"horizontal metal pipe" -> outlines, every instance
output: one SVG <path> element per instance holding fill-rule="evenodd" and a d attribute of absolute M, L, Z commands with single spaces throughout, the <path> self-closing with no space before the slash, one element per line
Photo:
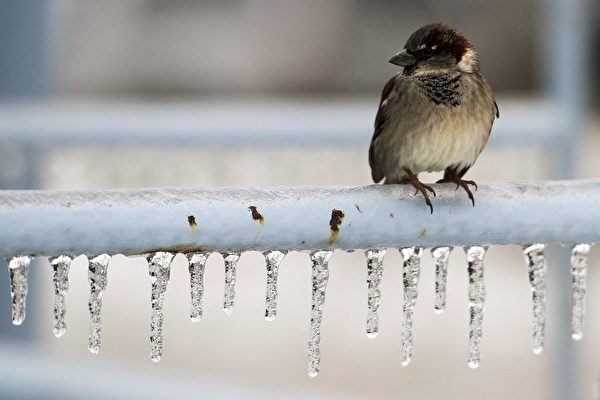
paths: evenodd
<path fill-rule="evenodd" d="M 572 243 L 600 241 L 600 180 L 481 184 L 475 195 L 476 204 L 473 208 L 463 190 L 450 185 L 433 185 L 437 193 L 431 215 L 420 194 L 415 196 L 412 187 L 404 185 L 374 185 L 362 187 L 315 187 L 152 189 L 85 191 L 0 191 L 0 254 L 7 256 L 22 254 L 38 255 L 119 253 L 131 256 L 160 250 L 183 252 L 197 251 L 292 250 L 309 250 L 330 248 L 351 249 L 411 246 L 520 244 L 527 243 Z"/>

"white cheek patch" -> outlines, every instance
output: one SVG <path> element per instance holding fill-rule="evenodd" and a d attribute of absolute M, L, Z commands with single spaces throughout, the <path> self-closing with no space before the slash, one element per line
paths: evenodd
<path fill-rule="evenodd" d="M 463 54 L 461 59 L 457 65 L 460 70 L 464 72 L 471 73 L 476 65 L 478 61 L 477 54 L 474 49 L 470 48 Z"/>

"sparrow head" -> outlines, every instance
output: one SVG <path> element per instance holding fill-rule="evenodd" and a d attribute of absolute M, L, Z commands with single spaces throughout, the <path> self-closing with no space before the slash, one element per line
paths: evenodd
<path fill-rule="evenodd" d="M 413 33 L 407 41 L 403 51 L 393 56 L 388 62 L 405 68 L 405 73 L 412 73 L 418 71 L 429 72 L 455 70 L 468 73 L 479 71 L 479 62 L 477 53 L 469 41 L 460 33 L 448 26 L 439 23 L 424 26 Z"/>

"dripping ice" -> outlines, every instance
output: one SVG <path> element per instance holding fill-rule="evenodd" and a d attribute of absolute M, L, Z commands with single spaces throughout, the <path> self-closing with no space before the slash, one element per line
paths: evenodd
<path fill-rule="evenodd" d="M 29 256 L 17 256 L 10 259 L 8 263 L 8 267 L 10 278 L 10 291 L 12 303 L 12 323 L 15 325 L 20 325 L 24 322 L 26 315 L 26 300 L 28 289 L 27 277 L 29 266 L 33 258 Z"/>
<path fill-rule="evenodd" d="M 66 331 L 66 324 L 65 320 L 66 314 L 66 306 L 65 302 L 68 289 L 68 275 L 72 259 L 71 257 L 64 255 L 60 255 L 49 260 L 52 267 L 53 275 L 53 283 L 55 296 L 54 309 L 54 317 L 53 332 L 56 337 L 62 337 Z"/>
<path fill-rule="evenodd" d="M 266 272 L 267 276 L 266 281 L 266 290 L 265 313 L 265 319 L 268 321 L 272 321 L 276 318 L 277 302 L 277 283 L 279 266 L 286 254 L 287 253 L 275 250 L 264 252 L 264 254 L 266 265 Z"/>
<path fill-rule="evenodd" d="M 591 248 L 591 244 L 578 244 L 573 247 L 571 257 L 572 294 L 572 308 L 571 331 L 571 335 L 573 339 L 578 340 L 582 339 L 584 327 L 585 302 L 588 255 Z"/>
<path fill-rule="evenodd" d="M 386 253 L 386 249 L 372 249 L 364 251 L 367 259 L 367 275 L 368 297 L 368 309 L 366 333 L 368 338 L 374 338 L 377 336 L 379 329 L 379 317 L 378 312 L 381 296 L 381 284 L 383 272 L 383 259 Z"/>
<path fill-rule="evenodd" d="M 412 360 L 414 348 L 413 339 L 413 321 L 414 311 L 417 299 L 418 292 L 417 288 L 420 276 L 420 262 L 423 251 L 422 247 L 408 247 L 400 249 L 404 260 L 402 269 L 404 292 L 403 297 L 404 301 L 403 306 L 403 316 L 401 330 L 402 354 L 401 364 L 404 366 L 408 365 Z"/>
<path fill-rule="evenodd" d="M 234 305 L 235 297 L 235 292 L 236 274 L 237 264 L 240 257 L 240 253 L 229 253 L 223 256 L 225 265 L 225 280 L 224 297 L 223 310 L 228 316 L 232 313 Z"/>
<path fill-rule="evenodd" d="M 88 348 L 91 353 L 96 354 L 99 352 L 101 345 L 101 318 L 102 298 L 107 285 L 107 271 L 111 256 L 107 254 L 101 254 L 89 260 L 88 271 L 88 279 L 90 286 L 90 293 L 88 305 L 90 317 Z"/>
<path fill-rule="evenodd" d="M 435 267 L 435 293 L 434 310 L 438 315 L 444 312 L 446 308 L 447 288 L 447 273 L 449 257 L 453 247 L 442 246 L 440 247 L 431 248 L 431 253 Z"/>
<path fill-rule="evenodd" d="M 170 264 L 175 254 L 168 252 L 157 252 L 147 256 L 150 278 L 152 287 L 151 290 L 151 304 L 152 308 L 150 342 L 151 340 L 151 355 L 152 361 L 157 362 L 161 359 L 163 352 L 163 334 L 164 312 L 164 302 L 168 283 L 170 278 Z"/>
<path fill-rule="evenodd" d="M 469 293 L 469 311 L 470 315 L 469 334 L 469 352 L 468 365 L 472 368 L 478 368 L 480 361 L 480 349 L 482 333 L 482 326 L 485 298 L 486 293 L 484 282 L 484 267 L 483 260 L 486 252 L 486 248 L 481 246 L 473 246 L 466 249 L 466 255 L 468 264 L 469 284 L 468 295 Z"/>
<path fill-rule="evenodd" d="M 532 339 L 533 337 L 533 352 L 537 354 L 541 353 L 544 347 L 545 335 L 545 319 L 546 297 L 546 282 L 545 277 L 547 266 L 544 251 L 545 247 L 543 243 L 523 246 L 523 250 L 528 270 L 529 281 L 532 294 L 533 312 Z"/>
<path fill-rule="evenodd" d="M 188 262 L 188 268 L 190 276 L 191 309 L 190 314 L 190 318 L 192 322 L 197 322 L 201 320 L 203 315 L 202 304 L 202 300 L 204 289 L 203 279 L 205 266 L 209 254 L 196 252 L 198 253 L 190 253 L 186 255 Z"/>
<path fill-rule="evenodd" d="M 311 254 L 312 270 L 312 298 L 311 311 L 310 334 L 308 350 L 309 361 L 308 368 L 308 374 L 312 377 L 316 377 L 320 370 L 320 346 L 321 334 L 320 330 L 324 303 L 329 274 L 328 263 L 333 251 L 316 251 Z"/>

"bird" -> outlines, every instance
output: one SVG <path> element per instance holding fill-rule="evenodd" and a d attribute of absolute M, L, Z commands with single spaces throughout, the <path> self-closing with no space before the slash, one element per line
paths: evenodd
<path fill-rule="evenodd" d="M 433 215 L 433 207 L 429 194 L 436 196 L 435 189 L 419 180 L 418 173 L 443 171 L 443 178 L 436 183 L 453 183 L 463 188 L 474 207 L 475 201 L 470 186 L 477 188 L 475 181 L 461 179 L 474 163 L 487 143 L 494 120 L 499 117 L 499 110 L 492 90 L 481 71 L 478 53 L 468 39 L 452 27 L 436 22 L 417 29 L 407 40 L 403 50 L 392 57 L 389 62 L 402 68 L 384 86 L 374 124 L 374 131 L 369 150 L 369 163 L 374 183 L 395 184 L 411 184 L 415 189 L 415 195 L 420 192 Z"/>

